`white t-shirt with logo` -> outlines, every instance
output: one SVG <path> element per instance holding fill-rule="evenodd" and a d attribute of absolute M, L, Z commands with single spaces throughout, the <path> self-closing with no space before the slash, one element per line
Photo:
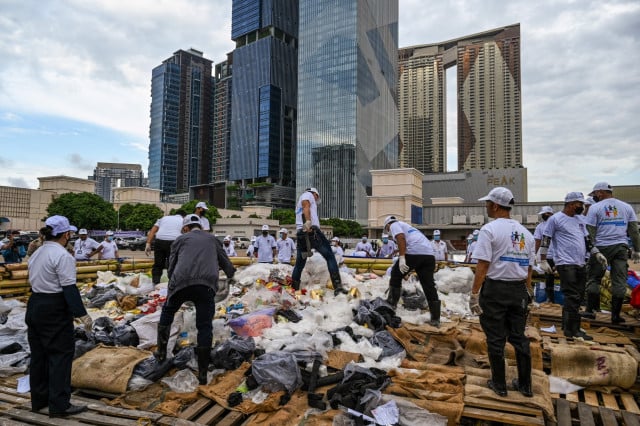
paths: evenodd
<path fill-rule="evenodd" d="M 435 260 L 438 261 L 444 261 L 445 259 L 445 255 L 447 252 L 447 244 L 443 241 L 437 241 L 433 240 L 432 245 L 434 250 Z"/>
<path fill-rule="evenodd" d="M 103 247 L 103 248 L 101 252 L 100 253 L 100 258 L 103 259 L 115 259 L 117 251 L 118 251 L 117 244 L 113 241 L 104 240 L 104 241 L 99 244 Z"/>
<path fill-rule="evenodd" d="M 434 255 L 433 247 L 431 243 L 425 235 L 417 229 L 404 222 L 396 221 L 391 224 L 389 231 L 391 236 L 397 241 L 397 235 L 403 234 L 406 241 L 406 254 L 415 255 Z"/>
<path fill-rule="evenodd" d="M 508 281 L 519 281 L 527 278 L 529 265 L 533 265 L 535 258 L 535 244 L 534 239 L 530 232 L 514 219 L 498 218 L 482 227 L 472 255 L 474 259 L 490 262 L 487 274 L 489 279 Z"/>
<path fill-rule="evenodd" d="M 295 244 L 291 238 L 288 237 L 285 239 L 282 238 L 278 239 L 276 243 L 278 252 L 277 257 L 279 263 L 287 263 L 287 264 L 291 263 L 292 254 L 295 250 Z"/>
<path fill-rule="evenodd" d="M 84 241 L 79 238 L 75 241 L 74 246 L 74 256 L 76 260 L 87 260 L 89 254 L 99 246 L 97 242 L 91 238 L 87 237 Z"/>
<path fill-rule="evenodd" d="M 258 253 L 258 262 L 265 263 L 269 263 L 273 262 L 273 248 L 276 248 L 276 243 L 274 237 L 270 235 L 264 236 L 258 236 L 254 245 L 257 249 Z"/>
<path fill-rule="evenodd" d="M 542 222 L 537 225 L 534 231 L 533 235 L 535 240 L 541 240 L 543 239 L 545 227 L 547 226 L 548 220 Z M 554 252 L 553 241 L 551 241 L 548 248 L 547 252 L 546 259 L 554 259 Z"/>
<path fill-rule="evenodd" d="M 635 213 L 630 205 L 614 198 L 608 198 L 593 205 L 589 208 L 587 216 L 587 223 L 592 226 L 596 226 L 595 243 L 596 246 L 609 246 L 619 244 L 628 244 L 627 235 L 627 227 L 629 222 L 637 222 L 637 218 Z"/>
<path fill-rule="evenodd" d="M 554 261 L 556 265 L 576 265 L 583 266 L 585 262 L 586 245 L 585 238 L 588 234 L 584 223 L 580 216 L 569 216 L 562 212 L 559 212 L 550 217 L 547 221 L 544 230 L 544 235 L 551 238 L 555 248 Z"/>

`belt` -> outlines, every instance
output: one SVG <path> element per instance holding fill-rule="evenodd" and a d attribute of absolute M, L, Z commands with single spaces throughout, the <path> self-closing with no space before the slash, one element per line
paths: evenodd
<path fill-rule="evenodd" d="M 498 280 L 489 278 L 485 278 L 485 282 L 489 284 L 496 284 L 517 285 L 521 285 L 526 283 L 526 280 Z"/>

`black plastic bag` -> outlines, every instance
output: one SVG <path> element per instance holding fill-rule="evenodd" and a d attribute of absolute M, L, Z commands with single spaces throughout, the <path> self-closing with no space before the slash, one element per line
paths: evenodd
<path fill-rule="evenodd" d="M 115 324 L 110 318 L 106 317 L 98 317 L 93 323 L 93 338 L 96 343 L 100 343 L 104 344 L 108 346 L 114 346 L 114 342 L 112 334 Z"/>
<path fill-rule="evenodd" d="M 221 368 L 227 370 L 232 370 L 238 368 L 244 361 L 248 361 L 252 356 L 255 349 L 255 343 L 252 337 L 246 338 L 235 336 L 228 340 L 215 346 L 211 352 L 211 358 L 215 368 Z"/>
<path fill-rule="evenodd" d="M 163 362 L 159 363 L 157 359 L 153 356 L 151 356 L 138 363 L 134 369 L 132 374 L 133 376 L 137 375 L 154 382 L 165 376 L 168 371 L 174 366 L 172 358 L 166 358 Z"/>
<path fill-rule="evenodd" d="M 87 352 L 91 350 L 96 347 L 96 344 L 90 341 L 85 341 L 79 339 L 75 341 L 75 345 L 74 358 L 75 359 L 83 355 Z"/>
<path fill-rule="evenodd" d="M 118 293 L 117 289 L 112 288 L 102 293 L 97 295 L 93 298 L 91 298 L 89 303 L 89 307 L 102 308 L 106 302 L 112 300 L 116 300 Z"/>
<path fill-rule="evenodd" d="M 134 328 L 127 324 L 128 325 L 117 326 L 113 328 L 112 335 L 113 341 L 116 346 L 138 346 L 139 342 L 139 338 Z"/>
<path fill-rule="evenodd" d="M 371 344 L 378 347 L 384 349 L 378 359 L 394 355 L 403 351 L 404 349 L 402 345 L 396 341 L 392 335 L 388 331 L 384 330 L 375 333 L 370 339 Z"/>
<path fill-rule="evenodd" d="M 181 348 L 176 355 L 172 358 L 174 367 L 179 369 L 183 369 L 188 367 L 189 362 L 195 357 L 195 352 L 192 346 Z"/>

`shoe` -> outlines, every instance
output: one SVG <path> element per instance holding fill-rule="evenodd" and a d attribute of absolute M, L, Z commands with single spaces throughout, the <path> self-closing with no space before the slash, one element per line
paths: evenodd
<path fill-rule="evenodd" d="M 494 380 L 488 380 L 487 383 L 488 387 L 494 391 L 498 396 L 502 397 L 506 397 L 507 393 L 506 386 L 504 388 L 497 385 L 492 381 Z"/>
<path fill-rule="evenodd" d="M 392 306 L 394 310 L 397 309 L 397 305 L 401 296 L 402 290 L 400 287 L 396 288 L 397 287 L 389 287 L 388 291 L 388 295 L 386 301 L 388 303 Z"/>
<path fill-rule="evenodd" d="M 512 382 L 512 386 L 514 389 L 519 391 L 523 396 L 528 397 L 533 397 L 533 393 L 530 384 L 526 385 L 520 385 L 518 379 L 513 379 Z"/>
<path fill-rule="evenodd" d="M 432 301 L 428 302 L 431 318 L 429 324 L 434 327 L 439 327 L 440 325 L 441 307 L 441 301 L 439 300 L 435 300 L 437 301 Z"/>
<path fill-rule="evenodd" d="M 623 302 L 623 299 L 618 297 L 613 297 L 611 301 L 611 320 L 612 324 L 618 324 L 626 322 L 626 320 L 620 316 L 622 306 Z"/>
<path fill-rule="evenodd" d="M 49 417 L 52 418 L 65 417 L 83 412 L 87 410 L 87 406 L 83 405 L 76 405 L 70 404 L 70 405 L 65 411 L 61 412 L 49 412 Z"/>
<path fill-rule="evenodd" d="M 170 335 L 171 324 L 167 326 L 163 325 L 157 325 L 157 349 L 154 353 L 155 358 L 160 362 L 162 362 L 166 359 L 167 353 L 167 347 Z"/>
<path fill-rule="evenodd" d="M 207 376 L 208 368 L 210 360 L 210 347 L 198 347 L 196 348 L 198 367 L 198 380 L 200 385 L 206 385 L 208 377 Z"/>

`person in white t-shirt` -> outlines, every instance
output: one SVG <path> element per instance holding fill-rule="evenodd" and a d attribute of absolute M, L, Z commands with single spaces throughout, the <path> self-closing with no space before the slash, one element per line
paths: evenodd
<path fill-rule="evenodd" d="M 262 226 L 262 234 L 256 238 L 256 242 L 254 243 L 256 256 L 259 263 L 273 263 L 274 258 L 276 255 L 276 242 L 274 237 L 269 234 L 269 225 L 266 224 Z"/>
<path fill-rule="evenodd" d="M 288 230 L 285 228 L 281 228 L 279 233 L 281 237 L 276 241 L 277 251 L 277 258 L 279 263 L 284 264 L 291 264 L 291 260 L 296 248 L 295 244 L 292 239 L 288 235 Z"/>
<path fill-rule="evenodd" d="M 383 232 L 388 232 L 397 243 L 399 256 L 398 260 L 392 267 L 389 285 L 389 294 L 387 301 L 395 308 L 400 298 L 402 289 L 402 280 L 411 270 L 415 270 L 427 300 L 431 317 L 429 323 L 437 328 L 440 324 L 440 314 L 441 306 L 434 280 L 435 258 L 432 244 L 424 234 L 407 223 L 397 220 L 395 216 L 389 216 L 384 220 Z"/>
<path fill-rule="evenodd" d="M 334 254 L 337 264 L 340 265 L 343 263 L 344 259 L 344 252 L 339 237 L 335 236 L 331 239 L 331 248 Z"/>
<path fill-rule="evenodd" d="M 250 240 L 251 242 L 251 244 L 247 247 L 246 256 L 251 258 L 253 261 L 255 249 L 256 236 L 251 236 Z"/>
<path fill-rule="evenodd" d="M 99 254 L 99 259 L 103 260 L 107 260 L 116 259 L 119 257 L 118 249 L 117 245 L 114 240 L 114 235 L 113 231 L 107 231 L 105 239 L 102 241 L 97 249 Z"/>
<path fill-rule="evenodd" d="M 203 231 L 210 232 L 211 230 L 210 223 L 208 219 L 205 215 L 206 213 L 209 209 L 206 203 L 204 202 L 198 202 L 196 205 L 194 213 L 199 216 Z"/>
<path fill-rule="evenodd" d="M 395 242 L 389 239 L 389 235 L 385 233 L 386 234 L 382 234 L 382 243 L 378 251 L 377 256 L 379 258 L 392 258 L 397 254 L 398 248 Z"/>
<path fill-rule="evenodd" d="M 92 238 L 88 237 L 88 230 L 83 228 L 78 231 L 79 238 L 74 242 L 74 256 L 76 260 L 81 261 L 85 261 L 90 259 L 93 254 L 97 253 L 96 249 L 99 247 L 99 243 Z"/>
<path fill-rule="evenodd" d="M 440 230 L 434 230 L 432 243 L 434 251 L 436 261 L 448 261 L 448 253 L 447 246 L 446 242 L 440 240 L 441 236 Z"/>
<path fill-rule="evenodd" d="M 228 236 L 223 239 L 223 248 L 225 252 L 228 257 L 236 257 L 237 255 L 233 245 L 232 246 L 232 241 L 230 237 Z"/>
<path fill-rule="evenodd" d="M 546 259 L 548 264 L 550 267 L 550 272 L 545 271 L 545 290 L 548 302 L 553 303 L 555 302 L 555 291 L 554 293 L 555 274 L 553 270 L 554 266 L 553 253 L 553 242 L 551 241 L 547 251 Z M 551 206 L 543 206 L 538 213 L 542 220 L 536 227 L 533 234 L 535 243 L 535 247 L 536 257 L 538 255 L 543 236 L 543 232 L 546 226 L 548 219 L 553 216 L 554 212 Z"/>
<path fill-rule="evenodd" d="M 533 397 L 531 385 L 531 356 L 529 339 L 525 334 L 527 307 L 531 302 L 533 293 L 531 286 L 532 266 L 535 262 L 534 239 L 530 232 L 510 216 L 514 198 L 510 190 L 503 187 L 496 187 L 490 191 L 488 195 L 478 200 L 485 201 L 487 215 L 494 220 L 481 227 L 473 254 L 477 262 L 469 304 L 472 313 L 480 315 L 480 324 L 485 333 L 491 370 L 491 379 L 486 383 L 497 395 L 503 397 L 507 395 L 504 349 L 507 340 L 515 349 L 518 377 L 513 384 L 524 396 Z"/>
<path fill-rule="evenodd" d="M 164 269 L 168 269 L 171 246 L 174 240 L 182 234 L 183 219 L 186 214 L 185 210 L 180 209 L 173 215 L 165 216 L 157 220 L 147 235 L 147 241 L 145 247 L 145 255 L 151 256 L 151 245 L 153 241 L 154 247 L 153 251 L 154 259 L 154 263 L 152 267 L 152 281 L 154 285 L 159 284 Z"/>
<path fill-rule="evenodd" d="M 366 235 L 363 235 L 360 242 L 357 243 L 354 250 L 354 256 L 363 257 L 370 257 L 373 249 L 371 243 L 368 242 L 368 239 Z"/>
<path fill-rule="evenodd" d="M 632 258 L 635 262 L 640 260 L 640 237 L 636 214 L 630 205 L 613 197 L 613 188 L 606 182 L 595 183 L 593 190 L 590 194 L 597 203 L 590 207 L 587 217 L 587 229 L 596 247 L 605 257 L 610 267 L 611 287 L 611 322 L 615 325 L 626 321 L 620 315 L 627 286 L 627 274 L 629 254 L 629 245 L 627 235 L 631 238 L 634 249 L 632 253 Z M 600 283 L 607 269 L 592 256 L 589 263 L 589 269 L 587 285 L 587 311 L 590 312 L 599 307 Z"/>

